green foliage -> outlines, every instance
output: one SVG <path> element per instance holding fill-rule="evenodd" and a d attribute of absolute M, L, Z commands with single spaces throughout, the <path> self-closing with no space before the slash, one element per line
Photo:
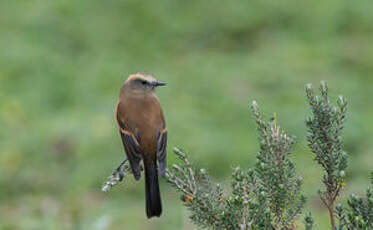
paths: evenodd
<path fill-rule="evenodd" d="M 212 183 L 205 170 L 201 169 L 195 172 L 185 154 L 179 149 L 175 148 L 174 151 L 178 156 L 181 161 L 181 165 L 174 164 L 171 169 L 166 172 L 167 179 L 169 183 L 181 192 L 181 199 L 191 212 L 190 219 L 197 225 L 204 228 L 225 229 L 233 227 L 235 223 L 234 220 L 227 221 L 227 215 L 231 214 L 225 211 L 225 201 L 226 203 L 221 185 Z"/>
<path fill-rule="evenodd" d="M 320 88 L 321 96 L 315 95 L 310 85 L 306 86 L 307 98 L 312 110 L 312 116 L 307 119 L 306 123 L 308 130 L 308 134 L 307 138 L 310 148 L 315 155 L 315 159 L 323 168 L 326 173 L 323 177 L 323 182 L 327 190 L 319 193 L 322 199 L 327 205 L 331 205 L 335 200 L 339 194 L 345 183 L 345 171 L 347 167 L 347 155 L 343 150 L 343 144 L 341 134 L 343 127 L 347 106 L 346 102 L 341 95 L 338 99 L 338 108 L 331 105 L 328 96 L 328 88 L 325 82 L 322 82 Z"/>
<path fill-rule="evenodd" d="M 269 197 L 269 207 L 274 215 L 273 226 L 276 229 L 283 229 L 285 230 L 292 229 L 296 218 L 302 211 L 305 201 L 305 197 L 300 193 L 302 182 L 302 178 L 297 176 L 295 170 L 293 161 L 289 157 L 290 154 L 294 145 L 294 137 L 287 135 L 277 124 L 276 117 L 268 123 L 265 123 L 262 119 L 255 100 L 252 105 L 252 110 L 258 127 L 258 131 L 260 135 L 259 141 L 260 145 L 260 150 L 257 156 L 257 161 L 255 169 L 257 183 L 259 184 L 258 188 Z"/>
<path fill-rule="evenodd" d="M 294 138 L 288 135 L 278 126 L 275 118 L 268 123 L 263 121 L 259 111 L 255 100 L 252 105 L 252 110 L 258 127 L 260 147 L 257 157 L 257 162 L 254 169 L 243 171 L 238 167 L 234 170 L 231 181 L 232 191 L 231 195 L 224 195 L 223 189 L 220 184 L 213 184 L 203 168 L 195 173 L 186 155 L 176 148 L 175 152 L 181 160 L 181 164 L 175 164 L 167 174 L 168 182 L 181 192 L 184 203 L 191 212 L 190 218 L 197 226 L 210 229 L 260 229 L 264 230 L 273 229 L 289 230 L 294 229 L 296 219 L 303 209 L 305 202 L 305 198 L 301 193 L 302 179 L 296 175 L 294 164 L 289 156 L 294 144 Z"/>
<path fill-rule="evenodd" d="M 347 202 L 347 208 L 339 204 L 336 208 L 336 214 L 338 218 L 339 222 L 339 226 L 338 226 L 337 230 L 369 230 L 373 229 L 373 171 L 371 174 L 372 179 L 371 186 L 367 189 L 366 194 L 366 198 L 361 198 L 360 196 L 352 194 L 349 198 Z"/>
<path fill-rule="evenodd" d="M 345 116 L 347 108 L 347 103 L 342 96 L 338 97 L 338 107 L 332 106 L 329 101 L 327 83 L 321 82 L 320 92 L 321 96 L 315 96 L 311 85 L 307 85 L 306 89 L 307 97 L 312 111 L 312 115 L 306 122 L 308 130 L 308 134 L 307 138 L 309 143 L 309 147 L 315 155 L 315 159 L 323 168 L 325 172 L 323 178 L 323 182 L 326 188 L 326 191 L 319 191 L 320 197 L 323 202 L 328 208 L 330 215 L 332 229 L 341 230 L 345 229 L 350 230 L 369 230 L 373 229 L 373 187 L 369 187 L 366 192 L 366 200 L 356 195 L 351 195 L 347 202 L 348 207 L 344 207 L 340 204 L 334 207 L 334 203 L 345 185 L 346 172 L 348 160 L 347 155 L 343 150 L 343 144 L 341 135 L 344 125 Z M 337 217 L 338 223 L 336 223 L 335 216 Z"/>
<path fill-rule="evenodd" d="M 311 108 L 312 114 L 306 121 L 306 125 L 308 129 L 308 134 L 307 139 L 311 150 L 315 155 L 315 161 L 320 164 L 325 172 L 323 176 L 323 182 L 326 189 L 323 191 L 319 191 L 320 198 L 327 207 L 330 213 L 332 228 L 334 230 L 335 228 L 334 211 L 334 202 L 339 195 L 345 184 L 347 161 L 347 155 L 343 150 L 343 144 L 341 135 L 344 125 L 345 116 L 347 107 L 347 103 L 341 95 L 338 99 L 338 108 L 330 104 L 328 93 L 328 88 L 326 82 L 321 82 L 321 86 L 320 89 L 321 95 L 315 95 L 311 85 L 306 85 L 306 93 L 309 104 Z"/>
<path fill-rule="evenodd" d="M 312 230 L 314 226 L 314 221 L 312 217 L 311 213 L 307 213 L 305 216 L 304 220 L 305 224 L 306 230 Z"/>

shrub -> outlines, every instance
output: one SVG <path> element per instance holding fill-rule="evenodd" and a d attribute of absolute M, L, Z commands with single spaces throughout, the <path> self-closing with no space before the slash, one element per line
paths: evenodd
<path fill-rule="evenodd" d="M 238 167 L 234 169 L 231 179 L 231 192 L 227 193 L 221 184 L 212 182 L 205 169 L 195 169 L 190 162 L 187 154 L 175 147 L 173 152 L 179 157 L 179 163 L 173 165 L 166 173 L 167 180 L 181 195 L 181 199 L 190 212 L 190 219 L 197 226 L 207 229 L 274 230 L 292 230 L 296 229 L 299 217 L 303 211 L 306 198 L 301 194 L 302 178 L 296 175 L 294 162 L 290 159 L 295 137 L 289 135 L 277 124 L 276 115 L 267 122 L 263 120 L 255 100 L 251 106 L 259 136 L 259 149 L 255 166 L 247 170 L 243 170 Z M 365 199 L 352 194 L 348 200 L 347 206 L 335 203 L 345 185 L 346 173 L 348 162 L 348 155 L 343 149 L 343 141 L 341 135 L 343 129 L 347 107 L 346 101 L 342 96 L 338 97 L 337 106 L 331 104 L 328 95 L 328 88 L 326 83 L 322 82 L 320 88 L 320 95 L 316 95 L 311 85 L 306 85 L 306 96 L 311 109 L 311 114 L 306 121 L 308 146 L 315 155 L 315 161 L 323 167 L 324 174 L 322 179 L 325 189 L 319 191 L 320 198 L 329 211 L 332 230 L 373 230 L 373 172 L 372 175 L 372 185 L 367 190 Z M 129 163 L 125 160 L 113 173 L 103 187 L 103 191 L 107 191 L 121 181 L 126 174 L 130 173 Z M 310 230 L 314 228 L 314 221 L 310 212 L 304 216 L 305 229 Z"/>

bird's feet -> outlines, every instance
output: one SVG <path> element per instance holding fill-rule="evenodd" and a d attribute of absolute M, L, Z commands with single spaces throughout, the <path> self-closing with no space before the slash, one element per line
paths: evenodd
<path fill-rule="evenodd" d="M 125 174 L 122 169 L 123 165 L 127 162 L 128 159 L 125 159 L 125 160 L 121 162 L 121 163 L 116 169 L 113 173 L 112 175 L 114 176 L 115 175 L 119 175 L 119 181 L 121 182 L 123 179 L 125 175 Z"/>

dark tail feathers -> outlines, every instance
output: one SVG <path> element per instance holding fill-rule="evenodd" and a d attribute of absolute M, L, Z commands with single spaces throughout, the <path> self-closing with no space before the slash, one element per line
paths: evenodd
<path fill-rule="evenodd" d="M 152 162 L 145 162 L 144 160 L 145 170 L 145 179 L 146 211 L 147 217 L 150 218 L 155 216 L 159 217 L 161 215 L 162 211 L 162 207 L 160 194 L 158 178 L 157 165 L 155 160 Z"/>

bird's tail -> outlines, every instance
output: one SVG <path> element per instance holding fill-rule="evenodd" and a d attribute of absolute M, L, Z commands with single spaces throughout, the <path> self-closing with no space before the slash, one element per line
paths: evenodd
<path fill-rule="evenodd" d="M 144 159 L 145 177 L 145 184 L 146 206 L 146 213 L 148 218 L 154 217 L 155 216 L 159 217 L 161 215 L 162 211 L 162 207 L 160 194 L 158 178 L 157 165 L 156 160 L 146 161 Z"/>

